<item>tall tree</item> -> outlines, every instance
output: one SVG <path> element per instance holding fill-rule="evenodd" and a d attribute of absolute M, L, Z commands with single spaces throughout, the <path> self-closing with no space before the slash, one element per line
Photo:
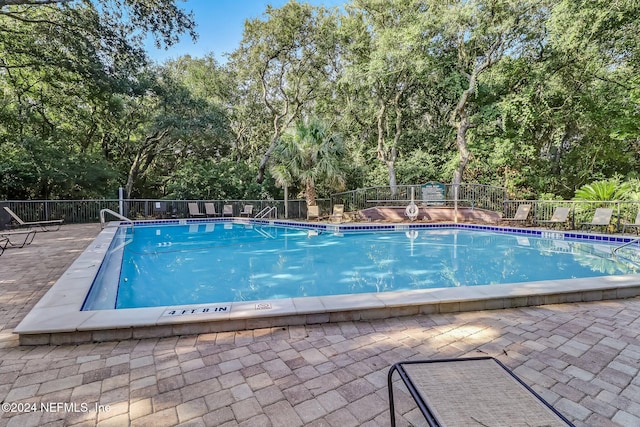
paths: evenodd
<path fill-rule="evenodd" d="M 282 133 L 291 123 L 302 115 L 305 109 L 309 109 L 334 77 L 332 71 L 336 53 L 336 20 L 333 14 L 322 8 L 296 2 L 292 0 L 280 8 L 267 7 L 265 14 L 266 19 L 247 20 L 240 47 L 231 55 L 232 66 L 236 71 L 239 85 L 248 87 L 261 94 L 261 102 L 268 112 L 272 125 L 268 146 L 260 162 L 257 181 L 262 182 L 270 157 L 278 142 Z"/>
<path fill-rule="evenodd" d="M 533 42 L 540 40 L 529 37 L 543 19 L 544 8 L 540 1 L 499 0 L 461 0 L 445 3 L 433 0 L 425 11 L 430 20 L 426 21 L 427 25 L 436 29 L 430 42 L 434 49 L 439 49 L 446 57 L 451 50 L 458 52 L 455 67 L 458 73 L 464 77 L 466 84 L 459 96 L 456 107 L 450 114 L 450 125 L 456 129 L 456 148 L 460 156 L 453 174 L 453 184 L 460 184 L 470 156 L 467 133 L 475 124 L 472 119 L 474 108 L 474 99 L 481 75 L 507 56 L 517 56 Z"/>

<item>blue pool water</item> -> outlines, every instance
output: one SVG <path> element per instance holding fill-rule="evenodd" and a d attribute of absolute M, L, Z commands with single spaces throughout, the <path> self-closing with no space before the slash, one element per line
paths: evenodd
<path fill-rule="evenodd" d="M 325 231 L 317 235 L 302 229 L 234 223 L 211 223 L 136 227 L 134 233 L 124 228 L 119 230 L 108 255 L 93 286 L 84 309 L 110 309 L 261 300 L 296 297 L 347 294 L 511 283 L 637 273 L 635 266 L 611 256 L 611 247 L 605 243 L 548 239 L 511 234 L 448 228 L 379 232 L 364 232 L 337 234 Z"/>

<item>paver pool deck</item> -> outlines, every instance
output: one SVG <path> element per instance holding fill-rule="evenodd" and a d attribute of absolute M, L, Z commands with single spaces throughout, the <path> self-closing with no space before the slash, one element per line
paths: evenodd
<path fill-rule="evenodd" d="M 187 336 L 59 346 L 20 346 L 13 329 L 101 230 L 98 224 L 64 226 L 59 232 L 37 233 L 34 243 L 22 249 L 8 248 L 0 258 L 0 390 L 2 401 L 1 426 L 265 426 L 389 426 L 386 375 L 391 364 L 404 360 L 490 355 L 500 360 L 577 426 L 640 426 L 640 298 L 475 312 L 412 316 L 382 320 L 301 326 Z M 399 425 L 421 425 L 419 413 L 400 388 L 396 393 L 396 407 L 404 416 Z"/>

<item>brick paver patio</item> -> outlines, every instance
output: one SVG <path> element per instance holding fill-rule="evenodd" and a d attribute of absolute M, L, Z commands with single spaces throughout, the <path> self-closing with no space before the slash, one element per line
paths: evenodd
<path fill-rule="evenodd" d="M 441 315 L 403 317 L 393 319 L 153 339 L 60 346 L 19 346 L 12 329 L 99 232 L 99 225 L 66 225 L 58 232 L 38 233 L 32 245 L 22 249 L 8 249 L 0 259 L 0 393 L 3 402 L 0 426 L 255 426 L 389 426 L 386 374 L 391 364 L 406 359 L 490 355 L 498 358 L 578 426 L 640 426 L 640 299 L 635 299 Z M 402 392 L 395 404 L 404 415 L 401 425 L 421 423 L 416 409 Z"/>

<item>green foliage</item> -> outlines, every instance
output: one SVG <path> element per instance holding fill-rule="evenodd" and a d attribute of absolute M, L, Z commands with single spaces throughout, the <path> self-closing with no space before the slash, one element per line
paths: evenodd
<path fill-rule="evenodd" d="M 621 182 L 617 179 L 598 181 L 585 185 L 576 191 L 574 199 L 576 200 L 593 201 L 603 201 L 628 200 L 630 196 L 631 188 L 630 184 L 626 182 Z"/>
<path fill-rule="evenodd" d="M 201 161 L 193 159 L 186 162 L 177 170 L 168 177 L 165 197 L 172 199 L 239 200 L 256 200 L 272 198 L 278 194 L 273 179 L 269 178 L 261 185 L 256 183 L 254 179 L 257 171 L 255 167 L 251 167 L 245 164 L 226 159 Z"/>
<path fill-rule="evenodd" d="M 296 184 L 302 184 L 305 189 L 305 196 L 309 206 L 316 205 L 317 185 L 323 183 L 335 189 L 340 189 L 344 185 L 343 160 L 345 152 L 343 142 L 337 134 L 331 133 L 327 125 L 316 118 L 305 121 L 299 121 L 285 133 L 274 151 L 275 159 L 275 165 L 271 168 L 271 172 L 280 186 L 290 186 Z"/>
<path fill-rule="evenodd" d="M 148 63 L 140 38 L 152 34 L 162 46 L 174 43 L 180 34 L 193 34 L 193 19 L 171 0 L 111 0 L 40 2 L 0 0 L 0 198 L 64 198 L 113 197 L 114 189 L 123 184 L 134 197 L 223 198 L 265 198 L 281 196 L 283 183 L 294 193 L 327 195 L 344 185 L 348 188 L 451 180 L 458 173 L 465 181 L 504 186 L 515 198 L 623 198 L 638 200 L 640 160 L 640 3 L 575 0 L 518 1 L 351 0 L 341 12 L 291 1 L 279 8 L 268 6 L 263 17 L 247 21 L 242 41 L 226 65 L 217 63 L 211 54 L 201 58 L 183 57 L 160 66 Z M 341 144 L 321 146 L 334 135 L 339 133 Z M 261 186 L 254 181 L 255 174 L 266 179 Z"/>

